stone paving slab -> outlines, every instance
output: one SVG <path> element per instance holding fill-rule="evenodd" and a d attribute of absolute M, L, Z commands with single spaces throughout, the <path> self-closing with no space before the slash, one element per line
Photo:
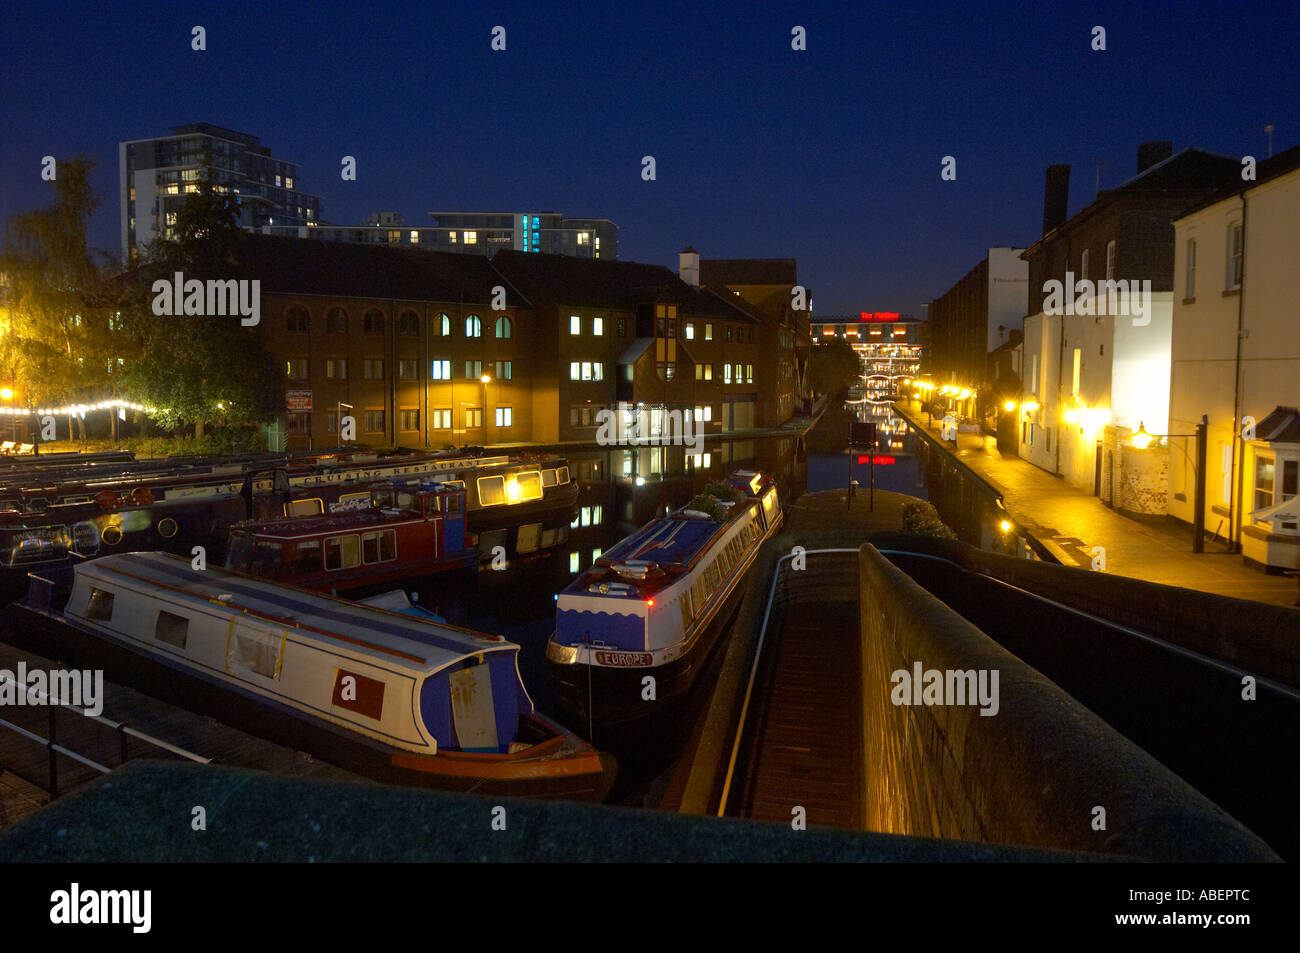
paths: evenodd
<path fill-rule="evenodd" d="M 1193 554 L 1190 529 L 1171 519 L 1133 519 L 1115 511 L 1090 494 L 1016 456 L 1001 452 L 992 436 L 959 432 L 955 451 L 950 442 L 939 444 L 1002 494 L 1005 506 L 1017 522 L 1059 556 L 1064 552 L 1063 562 L 1086 568 L 1093 563 L 1092 547 L 1104 547 L 1107 572 L 1163 584 L 1289 607 L 1297 602 L 1297 582 L 1288 576 L 1270 575 L 1246 566 L 1240 555 L 1227 553 L 1208 539 L 1204 554 Z M 928 427 L 916 403 L 894 405 L 913 426 L 939 437 L 939 424 Z"/>

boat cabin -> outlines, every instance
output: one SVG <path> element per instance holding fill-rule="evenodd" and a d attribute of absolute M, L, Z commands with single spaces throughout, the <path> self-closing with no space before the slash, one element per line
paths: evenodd
<path fill-rule="evenodd" d="M 465 493 L 463 487 L 426 481 L 411 489 L 373 489 L 370 507 L 321 515 L 292 516 L 276 520 L 242 523 L 231 530 L 226 568 L 307 588 L 338 591 L 437 572 L 466 568 L 477 564 L 477 549 L 467 546 L 465 530 Z"/>

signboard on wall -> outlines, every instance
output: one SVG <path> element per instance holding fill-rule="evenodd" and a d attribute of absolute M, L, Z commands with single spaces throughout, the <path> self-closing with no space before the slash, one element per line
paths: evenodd
<path fill-rule="evenodd" d="M 865 322 L 894 322 L 898 321 L 900 316 L 898 312 L 870 312 L 862 311 L 859 320 Z"/>
<path fill-rule="evenodd" d="M 286 409 L 290 412 L 308 412 L 312 410 L 312 390 L 290 390 L 286 391 Z"/>

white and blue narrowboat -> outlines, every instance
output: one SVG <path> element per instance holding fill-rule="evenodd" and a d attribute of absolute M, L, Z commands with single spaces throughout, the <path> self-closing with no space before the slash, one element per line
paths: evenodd
<path fill-rule="evenodd" d="M 518 646 L 501 638 L 220 569 L 195 570 L 188 559 L 163 553 L 128 553 L 31 574 L 28 597 L 11 608 L 16 632 L 25 644 L 66 662 L 105 669 L 111 677 L 256 734 L 382 781 L 503 795 L 603 799 L 613 782 L 614 760 L 536 711 L 517 670 Z"/>
<path fill-rule="evenodd" d="M 650 523 L 614 546 L 557 596 L 556 628 L 548 643 L 547 658 L 558 707 L 567 721 L 596 735 L 628 729 L 688 694 L 700 671 L 738 607 L 743 589 L 741 585 L 763 542 L 776 532 L 783 517 L 774 481 L 759 473 L 741 470 L 728 479 L 730 490 L 711 502 L 712 514 L 685 507 Z M 644 677 L 654 676 L 654 704 L 647 703 Z"/>

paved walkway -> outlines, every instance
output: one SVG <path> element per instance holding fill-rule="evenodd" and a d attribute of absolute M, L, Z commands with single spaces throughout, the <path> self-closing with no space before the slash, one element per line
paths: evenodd
<path fill-rule="evenodd" d="M 1099 545 L 1105 549 L 1106 571 L 1143 580 L 1289 607 L 1297 601 L 1297 582 L 1291 577 L 1266 574 L 1245 565 L 1240 555 L 1226 553 L 1221 543 L 1207 539 L 1205 554 L 1191 553 L 1191 530 L 1171 519 L 1138 520 L 1121 515 L 1087 492 L 1077 488 L 1017 456 L 1002 453 L 991 435 L 960 433 L 955 451 L 950 443 L 941 445 L 1002 493 L 1007 510 L 1017 522 L 1046 545 L 1064 564 L 1088 567 L 1093 563 L 1092 548 Z M 939 436 L 939 420 L 927 428 L 917 402 L 894 405 L 915 427 Z"/>

